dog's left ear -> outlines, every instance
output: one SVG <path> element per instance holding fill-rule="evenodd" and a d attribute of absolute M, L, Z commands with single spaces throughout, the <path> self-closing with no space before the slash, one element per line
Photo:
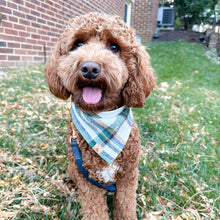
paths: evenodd
<path fill-rule="evenodd" d="M 133 57 L 131 62 L 132 63 L 127 65 L 131 67 L 129 68 L 128 69 L 130 74 L 127 82 L 125 88 L 124 88 L 122 93 L 124 104 L 125 106 L 130 107 L 136 107 L 134 108 L 142 107 L 144 106 L 146 97 L 148 96 L 153 89 L 155 85 L 154 71 L 150 64 L 150 58 L 148 54 L 145 49 L 145 47 L 139 45 L 134 49 L 137 49 L 133 53 Z"/>

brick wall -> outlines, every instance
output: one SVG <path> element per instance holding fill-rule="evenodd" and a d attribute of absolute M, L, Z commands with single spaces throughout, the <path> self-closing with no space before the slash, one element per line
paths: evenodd
<path fill-rule="evenodd" d="M 131 22 L 131 26 L 135 29 L 136 35 L 140 35 L 142 43 L 149 43 L 151 40 L 157 25 L 157 14 L 159 2 L 159 0 L 135 0 L 135 1 L 132 6 L 132 11 L 131 18 L 132 16 Z"/>
<path fill-rule="evenodd" d="M 70 18 L 75 16 L 93 11 L 104 12 L 116 15 L 120 15 L 123 20 L 124 16 L 125 0 L 101 0 L 103 1 L 95 0 L 55 0 L 57 1 L 49 0 L 0 0 L 0 12 L 2 15 L 2 21 L 0 25 L 0 66 L 14 66 L 35 64 L 44 62 L 45 56 L 48 57 L 64 27 Z"/>

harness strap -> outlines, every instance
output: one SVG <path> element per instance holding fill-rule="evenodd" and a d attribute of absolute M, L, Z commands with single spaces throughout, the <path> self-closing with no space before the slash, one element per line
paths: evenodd
<path fill-rule="evenodd" d="M 89 177 L 89 173 L 83 166 L 83 162 L 81 152 L 76 141 L 71 140 L 70 144 L 72 148 L 73 155 L 79 170 L 83 174 L 87 181 L 88 181 L 92 184 L 100 188 L 106 189 L 109 192 L 115 192 L 116 190 L 116 185 L 114 184 L 110 184 L 105 186 L 101 184 L 93 179 Z"/>

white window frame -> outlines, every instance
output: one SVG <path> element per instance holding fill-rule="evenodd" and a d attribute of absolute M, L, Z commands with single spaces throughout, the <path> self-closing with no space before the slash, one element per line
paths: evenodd
<path fill-rule="evenodd" d="M 126 1 L 125 4 L 127 7 L 125 9 L 127 8 L 127 11 L 125 12 L 127 16 L 126 17 L 127 19 L 125 21 L 127 25 L 128 23 L 129 27 L 131 23 L 131 3 L 134 1 Z"/>

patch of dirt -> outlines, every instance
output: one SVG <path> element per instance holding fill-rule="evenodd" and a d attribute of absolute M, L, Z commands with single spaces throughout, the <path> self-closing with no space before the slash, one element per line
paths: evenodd
<path fill-rule="evenodd" d="M 173 30 L 169 31 L 160 31 L 160 37 L 158 39 L 154 39 L 152 40 L 153 42 L 166 41 L 176 41 L 183 40 L 190 43 L 199 43 L 205 45 L 205 43 L 204 42 L 200 40 L 200 38 L 204 38 L 205 40 L 205 35 L 202 33 L 195 32 L 191 31 L 179 30 Z"/>

